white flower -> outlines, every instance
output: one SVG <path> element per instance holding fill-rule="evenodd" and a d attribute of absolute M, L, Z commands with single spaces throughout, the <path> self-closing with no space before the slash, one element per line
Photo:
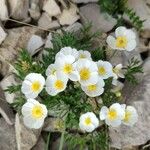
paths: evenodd
<path fill-rule="evenodd" d="M 36 98 L 38 95 L 42 90 L 45 84 L 45 80 L 43 76 L 41 74 L 35 73 L 31 73 L 27 75 L 24 80 L 22 84 L 21 90 L 23 94 L 24 93 L 27 98 Z"/>
<path fill-rule="evenodd" d="M 111 64 L 109 62 L 105 61 L 101 61 L 100 59 L 97 63 L 98 69 L 98 73 L 99 77 L 103 78 L 101 79 L 106 79 L 113 76 L 113 73 L 112 69 L 113 69 Z"/>
<path fill-rule="evenodd" d="M 46 119 L 47 113 L 47 109 L 45 105 L 41 104 L 37 101 L 34 99 L 28 99 L 26 103 L 22 106 L 22 111 L 23 119 L 25 126 L 27 126 L 29 128 L 36 129 L 40 129 L 38 128 L 42 127 L 42 126 L 44 122 L 45 117 Z"/>
<path fill-rule="evenodd" d="M 80 129 L 87 132 L 91 132 L 95 130 L 99 125 L 99 121 L 96 116 L 93 112 L 88 112 L 80 116 L 79 123 L 79 125 Z"/>
<path fill-rule="evenodd" d="M 87 59 L 92 60 L 90 52 L 81 50 L 77 51 L 79 52 L 79 56 L 78 59 Z"/>
<path fill-rule="evenodd" d="M 121 26 L 122 27 L 118 27 L 115 31 L 116 39 L 112 36 L 110 35 L 108 36 L 106 41 L 109 46 L 113 49 L 122 50 L 133 51 L 131 50 L 135 49 L 136 45 L 136 37 L 135 33 L 131 30 Z"/>
<path fill-rule="evenodd" d="M 98 80 L 98 72 L 97 74 L 98 69 L 96 63 L 87 59 L 79 59 L 75 64 L 75 66 L 78 72 L 79 72 L 80 78 L 79 82 L 84 86 L 86 86 L 90 84 L 96 84 Z"/>
<path fill-rule="evenodd" d="M 71 55 L 66 55 L 65 57 L 65 55 L 61 57 L 58 57 L 55 63 L 56 65 L 57 70 L 62 72 L 63 74 L 67 76 L 67 78 L 68 78 L 73 81 L 78 81 L 80 77 L 79 74 L 74 65 L 75 59 L 76 58 Z"/>
<path fill-rule="evenodd" d="M 50 64 L 46 70 L 46 76 L 55 75 L 57 70 L 56 67 L 56 65 L 54 64 Z"/>
<path fill-rule="evenodd" d="M 72 55 L 72 56 L 76 58 L 74 59 L 77 59 L 79 54 L 78 55 L 78 51 L 74 48 L 69 47 L 65 47 L 63 48 L 56 54 L 55 59 L 58 59 L 56 58 L 61 57 L 65 55 L 65 56 L 68 55 Z"/>
<path fill-rule="evenodd" d="M 110 108 L 108 108 L 105 106 L 102 107 L 100 111 L 100 118 L 101 120 L 105 120 L 105 122 L 108 126 L 109 125 L 113 127 L 116 127 L 120 125 L 122 120 L 123 120 L 125 116 L 125 112 L 122 106 L 118 103 L 115 103 L 111 105 Z"/>
<path fill-rule="evenodd" d="M 65 75 L 64 77 L 64 74 L 60 72 L 56 72 L 56 75 L 51 75 L 47 77 L 46 82 L 46 88 L 45 88 L 48 94 L 54 96 L 58 94 L 60 92 L 64 91 L 66 87 L 68 79 Z"/>
<path fill-rule="evenodd" d="M 121 78 L 125 78 L 125 76 L 124 76 L 122 68 L 123 68 L 122 64 L 120 64 L 116 65 L 113 69 L 113 72 L 116 76 Z"/>
<path fill-rule="evenodd" d="M 82 90 L 89 96 L 92 97 L 100 96 L 104 91 L 104 88 L 103 88 L 105 84 L 103 80 L 104 79 L 99 78 L 98 82 L 96 84 L 92 84 L 87 86 L 83 86 L 81 85 Z"/>
<path fill-rule="evenodd" d="M 127 108 L 125 104 L 121 106 L 124 108 L 125 112 L 125 117 L 122 122 L 123 122 L 123 124 L 130 126 L 132 126 L 136 123 L 138 119 L 138 115 L 136 109 L 132 106 L 127 106 Z"/>

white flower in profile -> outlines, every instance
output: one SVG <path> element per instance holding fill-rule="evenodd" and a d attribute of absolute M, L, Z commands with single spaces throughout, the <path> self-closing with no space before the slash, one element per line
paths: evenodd
<path fill-rule="evenodd" d="M 95 114 L 92 112 L 88 112 L 86 113 L 81 115 L 79 121 L 79 126 L 81 130 L 87 132 L 91 132 L 95 130 L 99 125 L 99 121 Z"/>
<path fill-rule="evenodd" d="M 105 84 L 103 80 L 104 79 L 99 78 L 98 82 L 95 84 L 91 84 L 87 86 L 83 86 L 81 85 L 82 90 L 90 97 L 94 97 L 99 96 L 104 92 L 104 88 L 103 88 Z"/>
<path fill-rule="evenodd" d="M 109 46 L 113 49 L 122 50 L 133 51 L 131 50 L 135 49 L 136 45 L 136 36 L 134 32 L 130 29 L 128 29 L 122 26 L 119 27 L 115 30 L 115 34 L 116 38 L 114 38 L 114 37 L 110 35 L 108 36 L 106 41 Z"/>
<path fill-rule="evenodd" d="M 79 54 L 78 55 L 78 51 L 74 48 L 69 47 L 65 47 L 63 48 L 56 54 L 55 59 L 58 59 L 56 58 L 61 57 L 65 55 L 65 56 L 68 55 L 72 55 L 72 56 L 76 58 L 74 59 L 77 59 Z"/>
<path fill-rule="evenodd" d="M 22 84 L 21 90 L 23 94 L 26 94 L 24 95 L 28 98 L 36 98 L 38 95 L 42 90 L 45 84 L 45 80 L 43 76 L 41 74 L 35 73 L 31 73 L 27 75 L 24 80 Z"/>
<path fill-rule="evenodd" d="M 121 78 L 125 78 L 122 68 L 123 68 L 122 64 L 120 64 L 116 65 L 113 69 L 113 79 L 112 83 L 113 85 L 117 85 L 118 84 L 118 80 L 116 80 L 120 77 Z"/>
<path fill-rule="evenodd" d="M 122 68 L 123 68 L 122 64 L 120 64 L 116 65 L 113 69 L 113 72 L 116 76 L 121 78 L 125 78 Z"/>
<path fill-rule="evenodd" d="M 65 55 L 67 56 L 63 55 L 65 56 L 59 57 L 57 58 L 55 62 L 57 70 L 61 72 L 65 75 L 68 76 L 66 77 L 73 81 L 78 81 L 80 78 L 79 74 L 75 67 L 74 63 L 75 61 L 75 57 L 74 57 L 71 55 Z"/>
<path fill-rule="evenodd" d="M 100 120 L 105 120 L 105 123 L 110 126 L 115 127 L 119 127 L 117 126 L 121 125 L 121 121 L 123 120 L 125 116 L 125 112 L 122 106 L 118 103 L 115 103 L 111 105 L 110 108 L 108 108 L 105 106 L 102 107 L 100 111 Z"/>
<path fill-rule="evenodd" d="M 47 115 L 47 109 L 45 105 L 41 104 L 37 101 L 34 99 L 28 99 L 26 103 L 22 106 L 22 110 L 21 110 L 23 117 L 23 121 L 26 127 L 27 126 L 29 128 L 33 129 L 37 129 L 41 128 Z"/>
<path fill-rule="evenodd" d="M 45 88 L 48 94 L 54 96 L 61 92 L 65 90 L 67 83 L 68 79 L 65 75 L 64 77 L 64 74 L 60 72 L 56 72 L 56 75 L 51 75 L 47 77 L 46 82 L 46 88 Z"/>
<path fill-rule="evenodd" d="M 87 59 L 79 59 L 75 64 L 75 66 L 77 70 L 78 71 L 80 76 L 80 80 L 79 81 L 81 85 L 85 86 L 93 84 L 96 84 L 98 81 L 98 72 L 97 74 L 98 69 L 96 63 Z"/>
<path fill-rule="evenodd" d="M 57 70 L 56 67 L 56 65 L 54 64 L 50 64 L 46 70 L 46 76 L 55 75 Z"/>
<path fill-rule="evenodd" d="M 125 117 L 122 122 L 123 122 L 123 124 L 130 126 L 132 126 L 136 123 L 138 119 L 138 115 L 136 109 L 132 106 L 127 106 L 124 104 L 121 106 L 124 108 L 125 112 Z"/>
<path fill-rule="evenodd" d="M 113 71 L 112 70 L 113 68 L 111 64 L 107 61 L 104 61 L 100 60 L 97 62 L 98 70 L 98 74 L 100 78 L 105 79 L 106 79 L 113 76 Z"/>
<path fill-rule="evenodd" d="M 87 51 L 80 50 L 78 51 L 79 53 L 78 59 L 85 59 L 92 60 L 91 55 L 91 53 Z"/>

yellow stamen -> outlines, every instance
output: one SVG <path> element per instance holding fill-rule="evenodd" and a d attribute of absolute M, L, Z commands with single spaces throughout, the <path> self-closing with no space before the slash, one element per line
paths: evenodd
<path fill-rule="evenodd" d="M 113 120 L 117 118 L 117 114 L 116 110 L 112 109 L 110 110 L 109 110 L 108 114 L 108 118 L 111 120 Z"/>
<path fill-rule="evenodd" d="M 97 87 L 96 85 L 90 85 L 87 87 L 88 91 L 95 91 Z"/>
<path fill-rule="evenodd" d="M 41 106 L 39 105 L 35 105 L 32 109 L 32 117 L 37 119 L 42 117 L 43 115 L 43 110 Z"/>
<path fill-rule="evenodd" d="M 116 43 L 116 47 L 121 48 L 125 48 L 127 45 L 127 38 L 124 36 L 119 36 L 118 38 L 117 36 Z"/>
<path fill-rule="evenodd" d="M 106 73 L 106 72 L 105 68 L 101 66 L 101 67 L 98 68 L 98 71 L 99 75 L 105 75 Z"/>
<path fill-rule="evenodd" d="M 132 114 L 130 113 L 132 112 L 126 111 L 125 114 L 124 122 L 128 122 L 129 121 Z"/>
<path fill-rule="evenodd" d="M 39 81 L 34 81 L 32 84 L 31 89 L 32 87 L 32 91 L 37 92 L 40 90 L 41 86 L 41 85 Z"/>
<path fill-rule="evenodd" d="M 90 118 L 88 116 L 85 120 L 85 124 L 88 125 L 90 125 L 92 123 Z"/>
<path fill-rule="evenodd" d="M 80 73 L 80 76 L 81 80 L 88 80 L 90 77 L 90 70 L 88 68 L 85 68 L 81 69 L 79 73 Z"/>
<path fill-rule="evenodd" d="M 58 79 L 55 83 L 55 88 L 59 90 L 63 89 L 64 88 L 64 84 L 63 81 L 59 80 Z"/>
<path fill-rule="evenodd" d="M 64 69 L 63 67 L 63 71 L 67 74 L 71 73 L 73 70 L 73 68 L 71 64 L 65 64 Z"/>

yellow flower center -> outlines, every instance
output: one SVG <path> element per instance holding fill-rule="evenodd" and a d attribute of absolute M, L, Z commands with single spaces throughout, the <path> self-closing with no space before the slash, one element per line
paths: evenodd
<path fill-rule="evenodd" d="M 105 75 L 106 73 L 106 71 L 104 67 L 99 67 L 98 70 L 99 75 Z"/>
<path fill-rule="evenodd" d="M 132 114 L 130 113 L 132 112 L 126 111 L 125 114 L 124 122 L 128 122 L 129 121 Z"/>
<path fill-rule="evenodd" d="M 41 106 L 39 105 L 35 105 L 32 109 L 32 117 L 37 119 L 42 117 L 43 115 L 43 110 Z"/>
<path fill-rule="evenodd" d="M 32 91 L 37 92 L 40 90 L 41 86 L 41 85 L 39 81 L 34 81 L 32 84 L 31 89 L 32 87 Z"/>
<path fill-rule="evenodd" d="M 85 120 L 85 124 L 88 125 L 90 125 L 92 122 L 90 118 L 88 116 Z"/>
<path fill-rule="evenodd" d="M 83 54 L 80 54 L 80 58 L 82 59 L 87 57 Z"/>
<path fill-rule="evenodd" d="M 84 69 L 81 69 L 79 74 L 80 74 L 81 81 L 82 80 L 88 80 L 90 77 L 90 70 L 87 68 L 82 68 Z"/>
<path fill-rule="evenodd" d="M 87 87 L 88 91 L 94 91 L 98 88 L 97 87 L 96 85 L 90 85 L 88 86 Z"/>
<path fill-rule="evenodd" d="M 111 120 L 115 120 L 117 118 L 117 114 L 116 110 L 112 109 L 110 110 L 109 110 L 108 114 L 108 118 Z"/>
<path fill-rule="evenodd" d="M 63 71 L 67 74 L 71 73 L 73 70 L 73 68 L 71 64 L 65 64 L 64 69 L 63 67 Z"/>
<path fill-rule="evenodd" d="M 55 83 L 55 88 L 59 90 L 63 89 L 64 88 L 64 84 L 63 81 L 59 80 L 58 79 Z"/>
<path fill-rule="evenodd" d="M 116 43 L 116 47 L 121 48 L 125 48 L 127 45 L 127 38 L 124 36 L 119 36 L 118 38 L 117 36 Z"/>

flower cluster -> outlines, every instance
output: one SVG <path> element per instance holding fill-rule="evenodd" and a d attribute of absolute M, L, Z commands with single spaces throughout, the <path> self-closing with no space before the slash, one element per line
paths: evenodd
<path fill-rule="evenodd" d="M 22 112 L 24 123 L 27 127 L 36 129 L 42 126 L 47 115 L 47 109 L 45 105 L 41 104 L 36 100 L 35 100 L 45 87 L 46 92 L 51 96 L 55 96 L 66 89 L 68 84 L 69 79 L 71 81 L 80 83 L 81 89 L 90 97 L 96 97 L 101 95 L 105 92 L 104 87 L 105 89 L 105 82 L 108 78 L 112 78 L 112 84 L 117 85 L 118 78 L 124 78 L 123 67 L 121 63 L 116 66 L 112 66 L 112 64 L 107 61 L 100 60 L 96 62 L 93 61 L 90 52 L 81 50 L 78 51 L 77 49 L 69 47 L 64 47 L 56 54 L 54 63 L 49 65 L 46 71 L 44 76 L 38 73 L 31 73 L 26 76 L 22 84 L 21 89 L 22 93 L 24 94 L 28 101 L 22 106 Z M 137 113 L 134 107 L 130 106 L 122 105 L 115 103 L 109 107 L 103 106 L 100 111 L 100 120 L 105 120 L 106 124 L 115 127 L 119 126 L 121 123 L 132 126 L 137 120 Z M 107 41 L 108 45 L 114 49 L 125 50 L 131 51 L 135 48 L 136 44 L 135 35 L 133 31 L 129 30 L 124 27 L 120 27 L 116 29 L 116 35 L 117 39 L 113 38 L 112 36 L 108 36 Z M 93 112 L 88 112 L 80 116 L 79 125 L 80 129 L 87 132 L 91 132 L 96 129 L 99 125 L 99 120 Z M 46 76 L 46 79 L 43 77 Z"/>
<path fill-rule="evenodd" d="M 132 106 L 127 106 L 124 104 L 120 105 L 119 103 L 114 103 L 108 108 L 105 106 L 102 107 L 99 114 L 100 120 L 105 120 L 105 123 L 110 126 L 113 127 L 117 127 L 121 125 L 121 123 L 126 124 L 124 125 L 132 126 L 137 122 L 138 116 L 136 109 Z M 91 132 L 95 130 L 99 125 L 99 120 L 93 112 L 88 112 L 80 116 L 80 120 L 79 123 L 80 129 L 87 132 Z"/>

